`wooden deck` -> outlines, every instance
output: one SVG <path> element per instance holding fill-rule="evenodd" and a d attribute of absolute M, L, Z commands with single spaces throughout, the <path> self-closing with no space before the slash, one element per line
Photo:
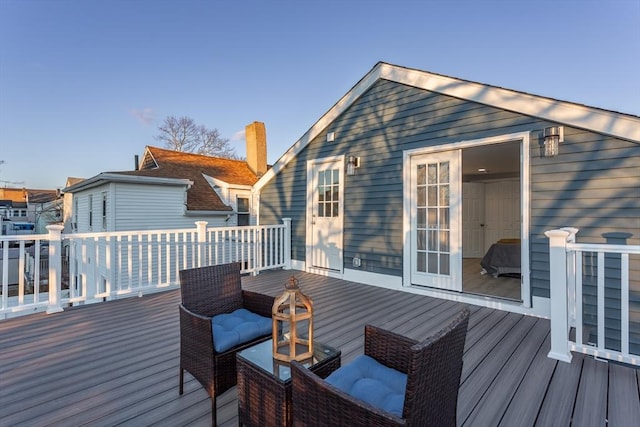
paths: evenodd
<path fill-rule="evenodd" d="M 183 397 L 178 395 L 179 338 L 178 315 L 179 290 L 69 309 L 55 315 L 37 314 L 0 322 L 0 426 L 98 426 L 129 425 L 204 426 L 210 424 L 210 404 L 206 393 L 188 374 Z M 458 405 L 458 425 L 470 426 L 637 426 L 640 421 L 639 374 L 635 369 L 578 355 L 568 364 L 548 359 L 550 321 L 472 306 Z M 392 291 L 295 271 L 303 292 L 312 297 L 315 305 L 315 334 L 318 339 L 342 350 L 343 364 L 362 352 L 364 324 L 371 323 L 419 339 L 438 329 L 461 308 L 460 304 L 407 293 Z M 243 278 L 245 288 L 275 295 L 280 294 L 291 271 L 276 271 Z M 218 420 L 221 425 L 237 426 L 236 391 L 234 387 L 218 400 Z"/>

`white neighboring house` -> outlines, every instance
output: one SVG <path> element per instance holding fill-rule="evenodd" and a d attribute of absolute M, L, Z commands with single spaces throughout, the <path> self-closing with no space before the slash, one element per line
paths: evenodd
<path fill-rule="evenodd" d="M 247 160 L 236 160 L 185 153 L 147 146 L 139 166 L 136 159 L 136 170 L 117 172 L 104 172 L 65 188 L 65 232 L 112 232 L 117 231 L 192 228 L 196 221 L 207 221 L 209 227 L 214 226 L 252 225 L 256 223 L 257 204 L 252 200 L 252 185 L 267 171 L 266 156 L 266 135 L 263 123 L 255 122 L 247 126 Z"/>

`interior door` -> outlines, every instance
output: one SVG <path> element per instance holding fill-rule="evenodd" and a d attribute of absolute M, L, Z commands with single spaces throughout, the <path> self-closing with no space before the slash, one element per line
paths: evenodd
<path fill-rule="evenodd" d="M 456 150 L 415 156 L 411 158 L 411 193 L 410 212 L 411 230 L 410 234 L 411 244 L 411 280 L 413 284 L 462 291 L 461 274 L 462 263 L 460 230 L 461 220 L 461 150 Z"/>
<path fill-rule="evenodd" d="M 466 182 L 462 184 L 463 193 L 462 212 L 462 242 L 463 258 L 482 258 L 486 251 L 484 243 L 485 213 L 485 184 L 474 182 Z"/>
<path fill-rule="evenodd" d="M 329 270 L 341 271 L 343 254 L 342 246 L 343 238 L 343 215 L 342 196 L 343 192 L 342 175 L 342 161 L 330 161 L 312 165 L 311 194 L 312 201 L 310 230 L 311 234 L 311 267 Z"/>
<path fill-rule="evenodd" d="M 484 251 L 488 250 L 491 245 L 501 239 L 506 238 L 521 238 L 521 233 L 520 184 L 519 180 L 505 180 L 486 184 L 486 209 L 485 246 Z"/>

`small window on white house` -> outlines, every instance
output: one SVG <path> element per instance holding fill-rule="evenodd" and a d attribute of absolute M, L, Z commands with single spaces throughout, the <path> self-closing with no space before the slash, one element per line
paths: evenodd
<path fill-rule="evenodd" d="M 102 196 L 102 228 L 104 232 L 107 228 L 107 193 L 103 191 Z"/>
<path fill-rule="evenodd" d="M 89 195 L 88 202 L 88 224 L 89 230 L 92 230 L 93 220 L 93 195 Z"/>
<path fill-rule="evenodd" d="M 249 201 L 248 198 L 237 197 L 237 226 L 246 226 L 250 225 Z"/>
<path fill-rule="evenodd" d="M 72 225 L 72 230 L 77 230 L 78 224 L 78 200 L 77 196 L 75 197 L 74 198 L 73 218 Z"/>

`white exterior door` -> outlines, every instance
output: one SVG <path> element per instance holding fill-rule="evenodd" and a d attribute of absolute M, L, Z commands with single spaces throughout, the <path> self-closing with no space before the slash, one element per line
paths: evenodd
<path fill-rule="evenodd" d="M 415 156 L 411 158 L 410 186 L 411 192 L 410 200 L 411 280 L 412 284 L 462 291 L 461 274 L 462 261 L 460 228 L 461 224 L 461 150 L 456 150 Z"/>
<path fill-rule="evenodd" d="M 309 198 L 311 205 L 309 209 L 310 219 L 309 235 L 310 245 L 310 268 L 319 269 L 342 272 L 343 250 L 342 246 L 343 238 L 343 163 L 341 159 L 311 164 L 309 170 Z"/>

